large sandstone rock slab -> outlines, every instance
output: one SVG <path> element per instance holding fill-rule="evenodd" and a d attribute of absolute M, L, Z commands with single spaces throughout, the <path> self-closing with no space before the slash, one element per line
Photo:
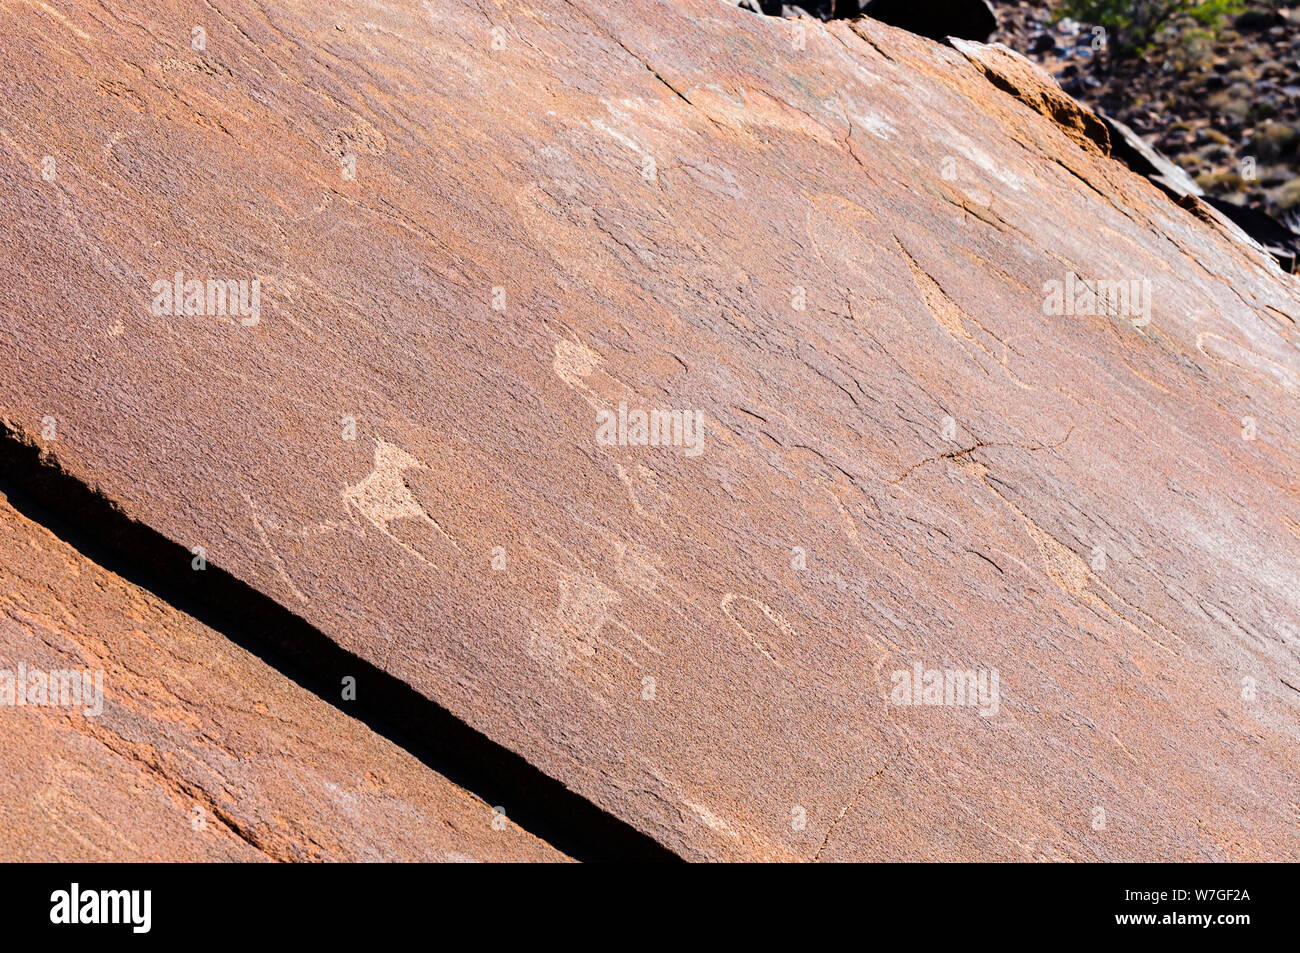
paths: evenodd
<path fill-rule="evenodd" d="M 84 557 L 0 498 L 0 739 L 0 856 L 7 861 L 237 860 L 558 861 L 566 858 L 477 799 L 208 628 Z M 24 674 L 25 706 L 4 691 L 5 679 Z M 61 673 L 59 689 L 49 690 L 49 673 Z"/>
<path fill-rule="evenodd" d="M 1297 493 L 1300 286 L 1259 249 L 1241 246 L 1087 143 L 1086 116 L 1057 122 L 1054 96 L 994 84 L 975 57 L 869 20 L 826 24 L 761 18 L 710 0 L 652 3 L 200 3 L 148 0 L 5 9 L 0 80 L 9 111 L 0 128 L 1 277 L 9 298 L 0 326 L 0 414 L 61 466 L 137 519 L 256 589 L 685 858 L 1296 859 L 1300 520 Z M 894 674 L 918 667 L 999 673 L 998 712 L 897 704 Z M 176 275 L 261 282 L 257 315 L 155 314 Z M 620 444 L 619 408 L 700 412 L 703 443 Z M 1088 307 L 1098 281 L 1136 291 L 1121 307 Z"/>

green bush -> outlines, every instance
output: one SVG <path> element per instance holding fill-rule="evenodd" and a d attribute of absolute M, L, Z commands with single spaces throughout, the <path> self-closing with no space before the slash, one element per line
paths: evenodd
<path fill-rule="evenodd" d="M 1198 24 L 1212 31 L 1217 29 L 1227 17 L 1237 14 L 1244 8 L 1239 0 L 1060 0 L 1053 18 L 1069 17 L 1082 23 L 1103 27 L 1107 34 L 1107 49 L 1115 58 L 1131 58 L 1149 49 L 1159 32 L 1181 21 Z"/>

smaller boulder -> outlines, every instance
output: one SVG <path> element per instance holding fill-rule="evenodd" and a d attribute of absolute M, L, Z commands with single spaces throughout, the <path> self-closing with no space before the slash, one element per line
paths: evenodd
<path fill-rule="evenodd" d="M 1289 20 L 1279 10 L 1256 9 L 1243 12 L 1234 20 L 1234 27 L 1240 31 L 1264 31 L 1285 26 Z"/>
<path fill-rule="evenodd" d="M 1031 38 L 1030 43 L 1030 52 L 1036 55 L 1040 55 L 1055 52 L 1057 48 L 1055 39 L 1050 33 L 1039 33 Z"/>
<path fill-rule="evenodd" d="M 1108 129 L 1112 155 L 1130 167 L 1133 171 L 1146 177 L 1176 200 L 1186 195 L 1200 196 L 1203 191 L 1184 170 L 1146 142 L 1131 127 L 1101 112 L 1101 119 Z"/>
<path fill-rule="evenodd" d="M 997 27 L 996 17 L 987 0 L 872 0 L 862 6 L 862 14 L 932 40 L 942 40 L 950 36 L 962 39 L 986 42 Z"/>
<path fill-rule="evenodd" d="M 1296 272 L 1297 258 L 1300 254 L 1300 235 L 1259 209 L 1237 204 L 1211 196 L 1203 196 L 1203 201 L 1217 210 L 1268 251 L 1288 273 Z"/>

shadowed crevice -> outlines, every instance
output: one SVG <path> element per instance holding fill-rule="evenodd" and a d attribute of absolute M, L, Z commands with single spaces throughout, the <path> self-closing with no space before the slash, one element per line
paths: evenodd
<path fill-rule="evenodd" d="M 192 553 L 152 528 L 129 517 L 117 505 L 69 473 L 11 424 L 0 420 L 0 491 L 21 514 L 45 527 L 88 558 L 223 635 L 317 697 L 401 747 L 436 772 L 494 806 L 502 806 L 511 821 L 575 859 L 586 861 L 669 861 L 681 859 L 659 843 L 573 791 L 400 680 L 336 644 L 329 637 L 264 594 L 211 563 L 201 572 L 192 571 Z M 356 701 L 341 700 L 342 678 L 356 678 Z"/>

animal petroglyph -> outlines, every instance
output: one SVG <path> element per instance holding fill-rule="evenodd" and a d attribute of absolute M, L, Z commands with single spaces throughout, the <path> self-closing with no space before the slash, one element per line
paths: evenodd
<path fill-rule="evenodd" d="M 660 567 L 662 560 L 652 552 L 639 544 L 614 541 L 617 554 L 615 569 L 621 582 L 647 593 L 653 593 L 658 589 L 662 579 Z"/>
<path fill-rule="evenodd" d="M 670 503 L 669 497 L 657 488 L 653 472 L 643 466 L 638 465 L 633 475 L 620 464 L 616 464 L 617 476 L 626 489 L 631 503 L 636 513 L 643 518 L 655 521 L 665 530 L 671 529 L 657 513 L 642 504 L 642 495 L 661 504 Z M 636 484 L 641 484 L 643 494 L 638 494 Z"/>
<path fill-rule="evenodd" d="M 583 388 L 585 379 L 601 364 L 600 355 L 592 349 L 582 344 L 566 340 L 556 342 L 555 350 L 554 371 L 568 385 L 577 388 Z"/>
<path fill-rule="evenodd" d="M 458 549 L 455 540 L 427 513 L 406 484 L 403 472 L 414 469 L 429 469 L 420 460 L 398 447 L 380 439 L 376 445 L 373 471 L 361 481 L 344 489 L 342 497 L 350 515 L 355 510 L 378 530 L 426 565 L 432 565 L 422 554 L 396 536 L 389 528 L 393 522 L 402 519 L 414 519 L 430 527 L 446 542 Z"/>
<path fill-rule="evenodd" d="M 615 618 L 615 608 L 622 600 L 618 592 L 591 576 L 564 572 L 558 576 L 559 602 L 552 618 L 535 626 L 529 640 L 529 654 L 538 662 L 583 682 L 603 698 L 631 697 L 631 693 L 640 686 L 640 673 L 634 656 L 619 644 L 618 631 L 631 635 L 644 645 L 644 641 Z"/>
<path fill-rule="evenodd" d="M 1015 515 L 1041 555 L 1047 575 L 1064 591 L 1112 616 L 1129 629 L 1168 654 L 1176 655 L 1174 650 L 1143 628 L 1136 625 L 1114 607 L 1114 603 L 1122 604 L 1137 614 L 1153 628 L 1169 631 L 1166 627 L 1148 614 L 1127 602 L 1090 570 L 1082 558 L 1040 526 L 989 481 L 984 471 L 979 476 L 986 487 Z M 1097 595 L 1096 591 L 1103 592 L 1112 599 L 1108 602 Z"/>
<path fill-rule="evenodd" d="M 730 621 L 737 626 L 759 652 L 772 664 L 783 667 L 776 654 L 774 642 L 796 637 L 797 633 L 782 616 L 765 603 L 759 600 L 729 592 L 721 599 L 720 608 Z M 767 630 L 765 635 L 755 630 Z M 762 613 L 761 617 L 752 610 Z"/>
<path fill-rule="evenodd" d="M 600 355 L 592 349 L 580 343 L 562 339 L 556 342 L 553 366 L 555 374 L 568 386 L 583 393 L 593 405 L 597 398 L 595 391 L 587 384 L 587 378 L 597 370 L 602 362 Z"/>

